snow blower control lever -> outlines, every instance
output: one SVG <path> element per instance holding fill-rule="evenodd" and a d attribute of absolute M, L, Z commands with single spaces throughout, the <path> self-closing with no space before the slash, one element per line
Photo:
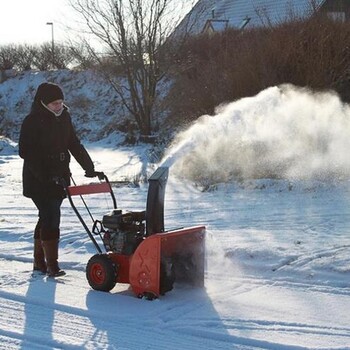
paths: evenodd
<path fill-rule="evenodd" d="M 91 257 L 87 264 L 86 275 L 88 282 L 93 289 L 107 292 L 114 288 L 117 282 L 130 284 L 133 291 L 137 296 L 153 299 L 158 297 L 173 289 L 174 282 L 182 282 L 202 287 L 204 283 L 205 235 L 205 226 L 198 226 L 168 231 L 164 230 L 164 207 L 165 189 L 169 171 L 167 167 L 159 167 L 149 179 L 149 186 L 146 206 L 146 210 L 134 212 L 119 209 L 110 183 L 106 175 L 102 173 L 96 174 L 101 183 L 66 187 L 67 196 L 72 207 L 97 250 L 97 254 Z M 77 195 L 81 196 L 101 193 L 109 193 L 113 203 L 113 210 L 103 216 L 102 220 L 93 220 L 92 231 L 88 227 L 74 203 L 72 197 Z M 98 240 L 103 244 L 104 252 L 100 246 Z"/>

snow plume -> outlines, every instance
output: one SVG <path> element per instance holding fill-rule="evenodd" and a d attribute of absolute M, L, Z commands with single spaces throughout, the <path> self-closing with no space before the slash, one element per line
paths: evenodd
<path fill-rule="evenodd" d="M 231 281 L 232 288 L 234 284 L 234 279 L 242 276 L 242 272 L 240 268 L 240 262 L 236 260 L 228 258 L 222 244 L 217 240 L 216 236 L 217 232 L 213 232 L 207 229 L 205 241 L 206 253 L 206 286 L 207 290 L 214 291 L 218 291 L 222 290 L 222 284 L 217 282 L 218 280 L 224 282 L 225 285 L 227 285 L 227 281 Z"/>
<path fill-rule="evenodd" d="M 263 178 L 301 179 L 316 179 L 321 180 L 350 178 L 350 158 L 347 153 L 350 148 L 350 107 L 342 103 L 336 94 L 329 92 L 317 93 L 290 85 L 282 85 L 277 87 L 271 87 L 252 97 L 246 98 L 218 107 L 213 116 L 204 115 L 191 127 L 179 135 L 161 163 L 167 166 L 173 166 L 172 172 L 201 184 L 210 184 L 235 180 Z"/>

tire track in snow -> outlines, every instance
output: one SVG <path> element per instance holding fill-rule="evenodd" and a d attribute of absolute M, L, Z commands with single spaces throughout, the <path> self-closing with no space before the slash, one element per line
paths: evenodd
<path fill-rule="evenodd" d="M 54 348 L 69 349 L 154 349 L 159 348 L 171 350 L 179 348 L 191 350 L 199 344 L 204 344 L 202 339 L 196 334 L 179 334 L 173 339 L 173 330 L 164 321 L 163 317 L 168 311 L 170 319 L 180 317 L 185 321 L 188 317 L 182 312 L 187 309 L 187 315 L 190 315 L 205 302 L 200 299 L 194 308 L 189 301 L 193 298 L 192 291 L 179 289 L 178 293 L 158 301 L 151 302 L 140 300 L 133 296 L 115 295 L 108 293 L 103 293 L 104 305 L 107 297 L 111 303 L 111 308 L 99 309 L 98 305 L 87 309 L 71 306 L 75 304 L 63 304 L 55 302 L 52 294 L 58 287 L 60 282 L 44 283 L 42 279 L 25 280 L 25 275 L 18 279 L 24 282 L 21 286 L 22 293 L 18 288 L 21 283 L 15 284 L 13 280 L 5 287 L 10 289 L 0 291 L 0 337 L 12 340 L 12 344 L 22 344 L 14 349 L 21 349 L 23 344 L 35 344 L 34 349 L 50 349 Z M 224 335 L 211 340 L 205 339 L 205 348 L 232 350 L 232 342 Z M 90 303 L 101 300 L 102 293 L 94 291 L 89 292 L 89 287 L 77 289 L 79 278 L 72 285 L 72 293 L 82 294 L 88 304 L 89 295 L 92 296 Z M 25 291 L 25 282 L 32 291 L 38 288 L 46 288 L 48 292 L 48 299 L 43 299 Z M 1 265 L 8 269 L 14 266 L 14 262 L 10 260 L 2 260 Z M 17 316 L 10 323 L 7 319 L 7 314 L 13 314 Z M 118 307 L 112 302 L 127 305 L 118 312 Z M 20 266 L 28 266 L 29 262 L 20 262 Z M 237 345 L 237 349 L 247 349 L 241 345 Z M 196 295 L 203 296 L 203 292 L 199 291 Z M 130 312 L 125 311 L 130 305 Z M 69 284 L 73 281 L 69 280 L 65 283 Z M 144 317 L 143 321 L 139 318 Z"/>
<path fill-rule="evenodd" d="M 324 258 L 328 257 L 332 257 L 343 251 L 350 250 L 350 245 L 344 245 L 339 247 L 335 247 L 328 249 L 322 250 L 314 252 L 305 256 L 293 257 L 284 262 L 283 262 L 275 268 L 274 267 L 273 271 L 278 271 L 287 267 L 297 267 L 299 268 L 306 265 L 315 260 Z"/>
<path fill-rule="evenodd" d="M 0 336 L 22 341 L 33 343 L 43 348 L 82 349 L 155 349 L 186 349 L 191 350 L 203 341 L 197 334 L 182 334 L 177 337 L 173 337 L 173 331 L 168 328 L 164 329 L 156 323 L 152 324 L 149 319 L 144 321 L 145 325 L 141 327 L 138 319 L 138 328 L 134 327 L 135 323 L 131 320 L 105 313 L 100 315 L 84 310 L 70 306 L 46 303 L 42 301 L 29 299 L 25 297 L 1 291 L 0 296 L 0 315 L 8 315 L 8 309 L 12 307 L 18 316 L 22 313 L 22 318 L 17 317 L 15 321 L 9 323 L 7 319 L 0 316 Z M 206 347 L 218 349 L 232 349 L 232 342 L 224 336 L 213 339 L 205 339 Z M 33 321 L 31 324 L 26 323 L 26 318 Z"/>
<path fill-rule="evenodd" d="M 4 309 L 13 308 L 17 309 L 15 314 L 18 316 L 22 313 L 22 317 L 17 317 L 10 324 L 0 316 L 0 334 L 9 338 L 20 340 L 25 343 L 29 342 L 34 344 L 43 348 L 80 349 L 86 340 L 94 333 L 95 329 L 88 324 L 90 323 L 83 320 L 79 322 L 79 316 L 72 313 L 63 313 L 59 311 L 59 307 L 52 306 L 44 302 L 29 300 L 25 297 L 8 293 L 0 292 L 0 315 L 5 315 Z"/>
<path fill-rule="evenodd" d="M 219 274 L 212 274 L 206 278 L 206 282 L 211 281 L 215 281 L 216 285 L 215 287 L 207 286 L 213 289 L 213 294 L 217 297 L 223 297 L 226 295 L 231 296 L 245 293 L 264 287 L 281 287 L 290 288 L 296 290 L 309 290 L 307 291 L 322 293 L 328 295 L 339 295 L 350 296 L 350 285 L 342 287 L 338 286 L 332 286 L 320 283 L 317 281 L 310 280 L 310 282 L 303 280 L 298 281 L 295 278 L 291 281 L 290 279 L 282 277 L 276 277 L 273 279 L 267 279 L 260 276 L 248 275 L 237 277 L 231 275 Z M 225 285 L 225 288 L 216 286 L 221 286 Z"/>
<path fill-rule="evenodd" d="M 281 287 L 320 293 L 327 295 L 339 295 L 350 296 L 350 287 L 339 288 L 317 283 L 314 281 L 307 282 L 303 280 L 299 282 L 295 280 L 291 281 L 283 278 L 269 279 L 253 275 L 247 275 L 236 277 L 226 274 L 211 273 L 207 272 L 205 281 L 207 291 L 209 291 L 211 298 L 224 300 L 225 298 L 229 299 L 236 296 L 256 290 L 260 288 L 269 287 Z M 33 259 L 24 257 L 0 255 L 0 260 L 11 263 L 10 270 L 12 271 L 14 262 L 24 263 L 21 273 L 14 274 L 10 272 L 6 275 L 0 276 L 0 285 L 2 279 L 10 279 L 9 285 L 22 285 L 32 280 L 30 267 Z M 86 279 L 84 267 L 79 266 L 71 270 L 66 268 L 67 275 L 60 279 L 56 279 L 54 283 L 60 283 L 88 290 L 91 290 Z M 43 276 L 39 276 L 34 278 L 50 280 Z M 65 262 L 65 266 L 70 265 L 72 266 L 77 263 L 69 263 Z M 181 287 L 175 286 L 174 293 Z M 213 281 L 215 281 L 215 286 L 213 287 Z M 131 291 L 129 296 L 133 297 Z M 4 273 L 4 269 L 1 271 Z"/>
<path fill-rule="evenodd" d="M 211 328 L 209 324 L 198 327 L 195 323 L 191 330 L 182 326 L 172 328 L 172 331 L 181 334 L 186 334 L 190 332 L 201 338 L 210 339 L 220 338 L 221 340 L 225 339 L 235 345 L 232 349 L 237 345 L 246 346 L 251 349 L 256 348 L 260 349 L 291 350 L 311 349 L 306 345 L 293 345 L 301 342 L 300 339 L 304 339 L 311 336 L 314 338 L 326 337 L 330 336 L 333 337 L 337 336 L 343 338 L 343 341 L 334 342 L 334 347 L 324 347 L 320 346 L 314 347 L 320 350 L 340 349 L 345 350 L 350 348 L 346 345 L 350 334 L 348 330 L 341 329 L 337 329 L 333 332 L 328 329 L 322 328 L 314 329 L 308 325 L 283 325 L 273 322 L 270 325 L 265 322 L 261 323 L 254 321 L 237 320 L 230 324 L 224 323 L 229 329 L 231 326 L 235 334 L 219 334 L 214 324 Z M 288 334 L 292 337 L 283 343 L 267 340 L 265 338 L 277 339 L 272 333 Z M 247 337 L 242 335 L 247 333 Z"/>
<path fill-rule="evenodd" d="M 273 321 L 254 319 L 250 320 L 244 319 L 233 319 L 229 318 L 223 320 L 227 326 L 231 329 L 240 329 L 262 331 L 262 332 L 266 331 L 283 332 L 299 334 L 301 336 L 313 335 L 320 336 L 329 336 L 344 337 L 344 341 L 347 341 L 350 337 L 350 327 L 342 327 L 332 326 L 324 327 L 319 325 L 304 323 L 291 322 Z"/>

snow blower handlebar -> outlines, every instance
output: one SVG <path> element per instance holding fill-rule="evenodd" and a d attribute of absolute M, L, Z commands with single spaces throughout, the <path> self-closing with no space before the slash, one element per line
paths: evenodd
<path fill-rule="evenodd" d="M 107 176 L 102 172 L 95 172 L 95 176 L 99 178 L 99 180 L 104 182 L 82 185 L 66 186 L 64 183 L 64 186 L 67 196 L 72 208 L 82 224 L 91 240 L 100 254 L 102 253 L 102 251 L 91 231 L 80 214 L 74 203 L 72 197 L 78 195 L 80 196 L 94 223 L 94 228 L 96 225 L 96 221 L 95 223 L 82 196 L 84 195 L 104 193 L 110 193 L 113 203 L 113 208 L 116 209 L 117 205 L 116 199 Z"/>
<path fill-rule="evenodd" d="M 104 182 L 88 184 L 86 185 L 81 185 L 77 186 L 77 185 L 65 187 L 68 196 L 80 195 L 80 196 L 84 195 L 102 193 L 110 193 L 113 202 L 114 210 L 115 208 L 116 210 L 117 206 L 116 200 L 109 181 L 106 175 L 102 172 L 95 172 L 95 176 L 99 178 L 100 182 L 104 180 Z"/>

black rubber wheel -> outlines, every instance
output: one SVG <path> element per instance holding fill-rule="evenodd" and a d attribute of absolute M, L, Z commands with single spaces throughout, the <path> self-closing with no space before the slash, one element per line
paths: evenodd
<path fill-rule="evenodd" d="M 97 254 L 92 256 L 88 262 L 86 268 L 86 277 L 90 286 L 95 290 L 101 291 L 108 292 L 113 289 L 116 284 L 117 275 L 117 271 L 116 267 L 113 262 L 109 259 L 107 255 L 101 254 Z"/>
<path fill-rule="evenodd" d="M 153 301 L 153 300 L 157 299 L 157 295 L 151 292 L 145 292 L 142 297 L 149 301 Z"/>

